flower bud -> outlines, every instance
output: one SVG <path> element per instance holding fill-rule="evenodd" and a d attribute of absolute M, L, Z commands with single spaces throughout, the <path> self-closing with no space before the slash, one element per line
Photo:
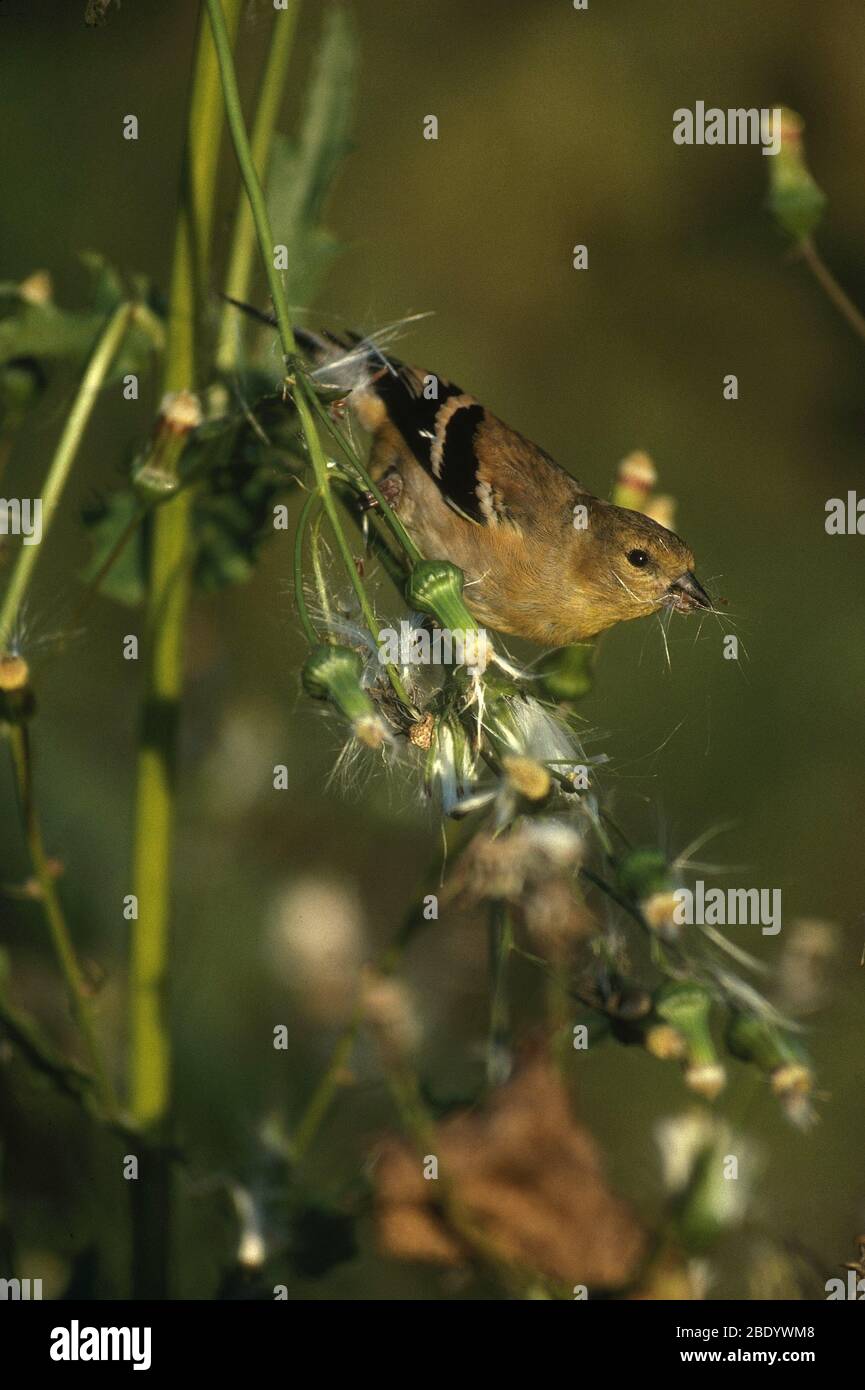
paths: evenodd
<path fill-rule="evenodd" d="M 770 1020 L 750 1014 L 734 1011 L 731 1015 L 725 1032 L 725 1042 L 730 1052 L 739 1059 L 753 1063 L 761 1070 L 770 1073 L 780 1066 L 793 1062 L 801 1062 L 803 1058 L 801 1051 L 793 1046 L 789 1038 Z"/>
<path fill-rule="evenodd" d="M 304 689 L 314 698 L 330 700 L 351 723 L 355 736 L 368 747 L 379 748 L 388 739 L 387 731 L 361 681 L 363 666 L 362 657 L 352 649 L 338 645 L 322 644 L 312 650 L 303 666 L 301 676 Z"/>
<path fill-rule="evenodd" d="M 668 530 L 675 530 L 676 513 L 676 500 L 670 495 L 656 495 L 649 501 L 644 510 L 646 516 Z"/>
<path fill-rule="evenodd" d="M 659 850 L 641 848 L 628 852 L 618 865 L 616 872 L 617 885 L 625 894 L 639 902 L 649 899 L 653 894 L 667 892 L 673 882 L 665 856 Z"/>
<path fill-rule="evenodd" d="M 663 941 L 675 941 L 682 931 L 674 916 L 677 905 L 675 894 L 675 882 L 665 857 L 660 851 L 653 849 L 637 849 L 628 853 L 617 866 L 616 875 L 617 885 L 627 896 L 636 901 L 649 929 Z"/>
<path fill-rule="evenodd" d="M 147 501 L 158 502 L 173 494 L 179 486 L 179 462 L 190 436 L 202 423 L 202 412 L 198 398 L 187 390 L 163 397 L 153 436 L 149 449 L 133 468 L 133 483 L 138 493 Z"/>
<path fill-rule="evenodd" d="M 664 941 L 675 941 L 680 934 L 680 926 L 675 920 L 674 914 L 678 903 L 674 892 L 670 891 L 655 892 L 640 902 L 640 909 L 645 920 L 653 933 Z"/>
<path fill-rule="evenodd" d="M 509 784 L 516 793 L 527 800 L 536 802 L 544 800 L 549 794 L 552 784 L 550 773 L 543 765 L 528 757 L 511 755 L 503 757 L 502 764 Z"/>
<path fill-rule="evenodd" d="M 656 1024 L 647 1029 L 645 1036 L 645 1047 L 650 1054 L 660 1060 L 682 1060 L 686 1053 L 687 1043 L 682 1034 L 669 1024 Z"/>
<path fill-rule="evenodd" d="M 29 666 L 25 659 L 18 654 L 6 653 L 0 657 L 0 719 L 10 723 L 21 723 L 30 718 L 35 711 L 35 701 L 29 680 Z"/>
<path fill-rule="evenodd" d="M 769 158 L 769 192 L 766 205 L 781 228 L 797 242 L 805 241 L 814 231 L 822 218 L 826 197 L 812 176 L 804 156 L 802 136 L 804 122 L 798 114 L 784 107 L 780 114 L 780 146 L 777 154 Z"/>
<path fill-rule="evenodd" d="M 644 451 L 634 451 L 621 461 L 618 467 L 612 498 L 614 505 L 633 510 L 644 512 L 652 491 L 657 481 L 657 471 L 650 457 Z"/>
<path fill-rule="evenodd" d="M 43 307 L 51 303 L 53 296 L 53 283 L 49 271 L 39 270 L 33 272 L 18 284 L 17 290 L 19 298 L 32 306 Z"/>
<path fill-rule="evenodd" d="M 734 1011 L 728 1024 L 725 1039 L 729 1051 L 741 1060 L 752 1063 L 768 1076 L 773 1092 L 782 1103 L 790 1119 L 799 1124 L 806 1124 L 812 1116 L 810 1103 L 813 1093 L 813 1072 L 803 1048 L 791 1037 L 770 1020 Z"/>
<path fill-rule="evenodd" d="M 29 683 L 29 667 L 25 659 L 19 655 L 10 653 L 0 657 L 0 692 L 5 693 L 18 692 L 24 689 Z"/>
<path fill-rule="evenodd" d="M 695 983 L 677 982 L 662 986 L 655 998 L 656 1013 L 665 1022 L 671 1025 L 685 1039 L 685 1080 L 689 1088 L 712 1101 L 724 1087 L 726 1080 L 725 1072 L 719 1061 L 710 1027 L 712 997 L 704 987 Z"/>

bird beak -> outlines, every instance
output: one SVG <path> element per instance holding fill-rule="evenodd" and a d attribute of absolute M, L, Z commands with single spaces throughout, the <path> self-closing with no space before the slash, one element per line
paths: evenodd
<path fill-rule="evenodd" d="M 687 571 L 671 585 L 667 592 L 667 603 L 678 611 L 687 613 L 699 608 L 707 609 L 712 607 L 712 602 L 709 596 L 691 571 Z"/>

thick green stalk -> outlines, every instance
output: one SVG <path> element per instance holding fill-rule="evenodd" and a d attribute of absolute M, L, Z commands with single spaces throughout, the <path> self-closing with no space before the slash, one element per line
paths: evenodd
<path fill-rule="evenodd" d="M 132 884 L 139 904 L 131 942 L 129 1106 L 135 1121 L 148 1138 L 142 1146 L 140 1179 L 132 1184 L 132 1294 L 136 1298 L 161 1299 L 170 1296 L 173 1159 L 167 1143 L 171 1097 L 171 1055 L 167 1000 L 172 849 L 175 813 L 177 737 L 182 686 L 183 631 L 189 588 L 189 536 L 193 489 L 185 488 L 155 511 L 150 576 L 144 634 L 147 670 L 138 759 Z M 182 178 L 181 203 L 176 227 L 162 388 L 167 393 L 193 389 L 198 381 L 196 348 L 209 286 L 208 267 L 222 120 L 217 66 L 203 11 L 200 16 Z M 240 18 L 241 0 L 230 0 L 229 15 L 232 32 Z"/>
<path fill-rule="evenodd" d="M 184 488 L 169 502 L 156 509 L 144 645 L 149 663 L 138 764 L 133 879 L 139 914 L 132 931 L 130 1105 L 133 1116 L 143 1128 L 159 1128 L 168 1116 L 170 1092 L 170 1044 L 165 1008 L 178 719 L 182 682 L 183 627 L 189 587 L 188 543 L 192 492 Z M 163 382 L 165 393 L 192 389 L 197 381 L 196 343 L 207 276 L 221 127 L 221 106 L 218 69 L 203 13 L 200 21 L 182 181 L 182 199 L 176 228 Z M 236 28 L 242 0 L 229 0 L 230 28 Z"/>
<path fill-rule="evenodd" d="M 108 371 L 124 338 L 134 311 L 134 305 L 123 303 L 115 310 L 97 341 L 81 381 L 76 397 L 57 446 L 41 493 L 42 507 L 42 542 L 46 537 Z M 0 652 L 6 648 L 13 634 L 22 603 L 26 595 L 41 544 L 37 545 L 22 545 L 0 612 Z"/>
<path fill-rule="evenodd" d="M 289 0 L 288 8 L 275 13 L 268 58 L 252 132 L 251 149 L 253 164 L 263 182 L 266 178 L 272 141 L 290 59 L 301 0 Z M 225 293 L 240 302 L 247 299 L 255 249 L 255 229 L 247 197 L 240 195 L 236 212 L 229 260 L 225 282 Z M 233 306 L 226 304 L 223 310 L 216 356 L 217 366 L 224 371 L 230 370 L 236 363 L 241 323 Z"/>

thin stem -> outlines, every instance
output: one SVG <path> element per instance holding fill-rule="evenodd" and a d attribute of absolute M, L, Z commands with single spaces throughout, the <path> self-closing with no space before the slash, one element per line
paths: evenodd
<path fill-rule="evenodd" d="M 49 529 L 104 381 L 128 328 L 134 306 L 124 302 L 115 310 L 98 339 L 81 380 L 76 397 L 57 446 L 41 493 L 42 509 L 42 524 L 41 537 L 43 541 Z M 18 616 L 32 576 L 41 545 L 22 545 L 0 612 L 0 650 L 5 649 L 13 634 Z"/>
<path fill-rule="evenodd" d="M 70 621 L 70 629 L 74 632 L 86 611 L 96 597 L 103 582 L 123 552 L 134 534 L 145 518 L 148 508 L 143 501 L 120 535 L 94 577 L 87 585 L 80 601 Z"/>
<path fill-rule="evenodd" d="M 252 161 L 262 182 L 266 177 L 275 126 L 289 64 L 301 0 L 289 0 L 286 8 L 275 13 L 275 21 L 252 134 L 251 147 Z M 255 246 L 255 230 L 248 200 L 241 195 L 236 211 L 231 250 L 225 284 L 225 294 L 242 301 L 247 298 Z M 217 366 L 224 371 L 231 370 L 236 364 L 240 333 L 240 322 L 233 306 L 226 304 L 223 309 L 216 358 Z"/>
<path fill-rule="evenodd" d="M 348 1063 L 359 1028 L 360 1012 L 358 1008 L 338 1038 L 328 1064 L 295 1130 L 293 1145 L 295 1159 L 299 1159 L 308 1149 L 338 1091 L 338 1076 L 342 1067 Z M 423 894 L 416 898 L 404 919 L 399 932 L 377 961 L 376 970 L 385 976 L 396 973 L 402 958 L 416 932 L 431 923 L 422 915 L 426 898 Z M 450 823 L 446 829 L 445 848 L 445 860 L 452 849 L 451 841 L 465 837 L 465 826 Z M 438 885 L 441 878 L 442 866 L 438 858 L 424 876 L 426 886 Z"/>
<path fill-rule="evenodd" d="M 321 532 L 323 515 L 320 496 L 316 493 L 320 508 L 316 515 L 311 528 L 311 542 L 310 549 L 314 578 L 319 602 L 327 624 L 331 626 L 332 618 L 332 610 L 326 584 L 322 554 L 323 544 Z"/>
<path fill-rule="evenodd" d="M 234 66 L 231 44 L 221 0 L 204 0 L 218 61 L 226 117 L 252 216 L 256 236 L 265 271 L 285 358 L 293 359 L 297 351 L 291 321 L 281 281 L 274 265 L 274 242 L 266 203 L 246 131 Z M 309 432 L 304 428 L 309 443 Z"/>
<path fill-rule="evenodd" d="M 96 1093 L 106 1117 L 112 1121 L 118 1120 L 118 1105 L 98 1039 L 92 1003 L 76 955 L 46 854 L 34 799 L 31 754 L 26 725 L 12 725 L 8 731 L 21 802 L 26 837 L 32 865 L 40 891 L 40 898 L 53 945 L 66 985 L 74 1018 L 84 1041 Z"/>
<path fill-rule="evenodd" d="M 316 490 L 308 495 L 303 505 L 295 532 L 293 566 L 295 600 L 302 627 L 310 645 L 316 645 L 320 639 L 310 619 L 303 590 L 303 539 L 314 509 L 321 502 Z"/>
<path fill-rule="evenodd" d="M 811 238 L 807 238 L 798 246 L 803 259 L 830 301 L 844 318 L 859 338 L 865 341 L 865 317 L 845 292 L 825 263 Z"/>
<path fill-rule="evenodd" d="M 282 283 L 274 264 L 274 240 L 265 199 L 253 159 L 245 126 L 221 0 L 205 0 L 219 62 L 227 121 L 250 206 L 285 359 L 297 368 L 297 346 Z M 328 466 L 314 418 L 313 391 L 299 371 L 295 370 L 293 400 L 308 448 L 321 498 L 344 566 L 371 635 L 377 634 L 377 624 L 344 534 L 331 490 Z M 389 664 L 386 669 L 392 686 L 399 699 L 410 708 L 411 702 L 395 668 Z"/>
<path fill-rule="evenodd" d="M 628 913 L 645 930 L 649 931 L 645 918 L 631 900 L 617 890 L 605 880 L 591 870 L 585 867 L 580 870 L 580 874 L 609 897 Z"/>
<path fill-rule="evenodd" d="M 326 426 L 331 436 L 358 474 L 365 489 L 372 493 L 378 504 L 383 516 L 399 543 L 413 562 L 423 559 L 422 553 L 408 533 L 366 468 L 358 453 L 347 439 L 319 398 L 313 393 L 312 399 L 314 408 L 319 418 Z"/>
<path fill-rule="evenodd" d="M 319 1081 L 296 1129 L 291 1140 L 292 1159 L 296 1163 L 301 1161 L 317 1133 L 340 1087 L 340 1076 L 349 1063 L 360 1026 L 360 1012 L 356 1010 L 351 1020 L 337 1041 L 326 1069 Z"/>

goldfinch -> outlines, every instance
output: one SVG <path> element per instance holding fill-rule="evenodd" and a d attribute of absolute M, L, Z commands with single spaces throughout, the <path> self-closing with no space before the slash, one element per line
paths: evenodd
<path fill-rule="evenodd" d="M 315 377 L 346 389 L 350 409 L 372 437 L 370 472 L 427 560 L 446 559 L 464 571 L 466 605 L 481 625 L 546 646 L 561 646 L 591 638 L 617 623 L 645 616 L 666 607 L 686 612 L 711 608 L 711 600 L 694 575 L 694 556 L 683 539 L 641 513 L 623 508 L 592 495 L 545 451 L 507 425 L 454 383 L 385 356 L 372 339 L 295 331 L 299 345 L 316 361 Z"/>

